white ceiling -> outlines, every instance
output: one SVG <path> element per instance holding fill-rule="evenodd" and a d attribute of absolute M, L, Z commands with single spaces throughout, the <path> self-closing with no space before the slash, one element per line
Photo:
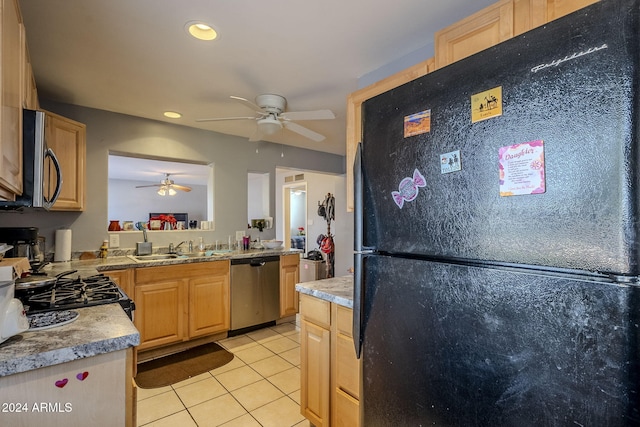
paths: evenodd
<path fill-rule="evenodd" d="M 286 130 L 264 140 L 344 155 L 346 96 L 358 88 L 358 79 L 433 43 L 433 33 L 490 4 L 495 0 L 325 0 L 319 1 L 297 0 L 20 0 L 32 65 L 41 98 L 247 137 L 255 131 L 255 121 L 208 122 L 196 123 L 197 118 L 240 116 L 252 116 L 251 110 L 228 97 L 234 95 L 252 100 L 260 93 L 275 93 L 287 97 L 289 111 L 330 109 L 337 115 L 335 120 L 298 122 L 328 137 L 323 142 L 314 142 Z M 202 21 L 213 25 L 221 35 L 217 41 L 205 42 L 191 38 L 184 29 L 188 21 Z M 163 118 L 164 110 L 180 111 L 184 117 L 176 120 Z"/>
<path fill-rule="evenodd" d="M 210 167 L 206 165 L 202 165 L 178 162 L 172 162 L 149 159 L 110 155 L 108 168 L 109 179 L 114 179 L 140 181 L 146 181 L 159 184 L 165 178 L 165 174 L 170 173 L 169 179 L 173 180 L 176 184 L 187 185 L 207 185 L 211 171 Z"/>

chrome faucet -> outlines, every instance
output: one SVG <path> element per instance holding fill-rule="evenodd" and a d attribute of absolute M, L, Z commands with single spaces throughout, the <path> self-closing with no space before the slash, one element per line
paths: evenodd
<path fill-rule="evenodd" d="M 177 253 L 178 248 L 183 244 L 187 242 L 185 241 L 183 241 L 179 243 L 174 248 L 174 244 L 172 243 L 169 244 L 169 254 L 173 254 Z"/>

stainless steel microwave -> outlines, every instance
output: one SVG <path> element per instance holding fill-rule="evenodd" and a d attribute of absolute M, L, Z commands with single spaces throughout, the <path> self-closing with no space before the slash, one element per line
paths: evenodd
<path fill-rule="evenodd" d="M 31 208 L 49 210 L 58 198 L 62 187 L 62 174 L 59 162 L 53 150 L 47 147 L 45 136 L 45 130 L 46 112 L 42 111 L 23 109 L 23 194 L 16 197 L 16 201 L 0 201 L 0 208 L 5 210 Z"/>

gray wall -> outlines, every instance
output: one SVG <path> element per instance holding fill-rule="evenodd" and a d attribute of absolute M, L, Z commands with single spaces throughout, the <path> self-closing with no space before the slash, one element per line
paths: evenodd
<path fill-rule="evenodd" d="M 80 213 L 68 212 L 28 212 L 24 213 L 0 212 L 0 226 L 35 226 L 46 239 L 48 253 L 53 250 L 55 229 L 70 228 L 73 234 L 72 252 L 96 251 L 104 239 L 108 239 L 108 153 L 128 153 L 144 156 L 214 163 L 214 187 L 215 197 L 213 210 L 216 229 L 206 235 L 207 244 L 216 240 L 226 241 L 229 235 L 235 236 L 235 230 L 246 230 L 247 202 L 247 172 L 269 172 L 271 177 L 270 188 L 275 189 L 275 167 L 340 174 L 345 172 L 344 157 L 326 153 L 262 142 L 250 142 L 243 138 L 140 118 L 72 105 L 42 101 L 43 108 L 87 124 L 87 191 L 85 211 Z M 129 240 L 121 241 L 121 248 L 132 247 L 139 236 L 134 236 Z M 275 194 L 274 190 L 270 196 L 270 215 L 275 218 Z M 263 238 L 275 238 L 275 227 L 272 236 L 266 234 Z M 180 235 L 170 238 L 179 242 Z"/>

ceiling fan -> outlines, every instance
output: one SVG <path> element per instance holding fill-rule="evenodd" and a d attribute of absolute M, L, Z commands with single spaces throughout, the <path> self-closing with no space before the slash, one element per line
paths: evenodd
<path fill-rule="evenodd" d="M 165 179 L 161 180 L 160 184 L 156 184 L 136 186 L 136 188 L 155 187 L 160 187 L 158 190 L 158 194 L 162 196 L 168 195 L 172 196 L 176 194 L 176 189 L 187 192 L 191 192 L 191 187 L 175 184 L 173 180 L 169 179 L 170 174 L 165 172 Z"/>
<path fill-rule="evenodd" d="M 257 130 L 249 139 L 249 141 L 259 141 L 263 135 L 271 135 L 284 128 L 299 134 L 314 141 L 319 142 L 325 139 L 325 136 L 300 125 L 294 121 L 335 119 L 334 113 L 329 109 L 309 111 L 285 112 L 286 104 L 286 100 L 283 96 L 272 94 L 263 94 L 257 96 L 254 103 L 244 98 L 233 96 L 231 98 L 252 109 L 256 114 L 255 116 L 197 119 L 196 122 L 235 120 L 255 120 L 257 124 Z"/>

